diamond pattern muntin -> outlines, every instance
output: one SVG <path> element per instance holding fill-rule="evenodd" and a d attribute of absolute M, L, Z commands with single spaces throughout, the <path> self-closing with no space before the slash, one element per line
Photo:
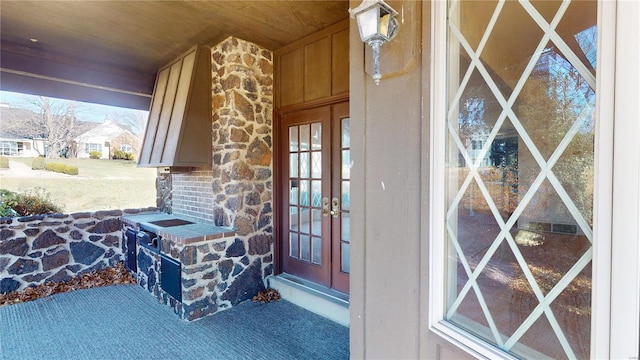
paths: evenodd
<path fill-rule="evenodd" d="M 590 280 L 593 276 L 590 262 L 567 287 L 562 292 L 558 297 L 558 300 L 551 303 L 550 307 L 554 314 L 558 314 L 558 317 L 565 317 L 569 319 L 569 323 L 573 324 L 575 330 L 570 332 L 566 332 L 567 339 L 570 344 L 577 344 L 571 347 L 578 359 L 585 359 L 589 358 L 589 354 L 588 350 L 591 339 L 591 295 Z M 565 299 L 571 299 L 567 302 Z"/>
<path fill-rule="evenodd" d="M 481 61 L 486 64 L 487 71 L 494 68 L 495 72 L 489 72 L 494 83 L 505 97 L 509 97 L 526 68 L 529 57 L 535 54 L 537 41 L 521 41 L 524 33 L 528 40 L 538 40 L 543 38 L 543 32 L 517 1 L 505 1 L 494 28 L 480 56 Z M 509 47 L 509 54 L 530 54 L 524 61 L 508 56 L 500 55 L 492 49 L 502 49 L 507 43 Z"/>
<path fill-rule="evenodd" d="M 534 198 L 540 189 L 554 190 L 560 200 L 555 202 L 566 207 L 566 211 L 578 224 L 576 228 L 585 234 L 586 239 L 593 241 L 590 216 L 586 215 L 573 200 L 554 173 L 554 166 L 559 160 L 577 133 L 584 133 L 584 122 L 568 120 L 568 126 L 556 147 L 541 143 L 542 150 L 538 149 L 535 137 L 531 137 L 512 106 L 529 77 L 534 71 L 544 49 L 549 49 L 549 39 L 558 47 L 590 88 L 595 88 L 595 79 L 569 45 L 554 30 L 567 8 L 568 2 L 562 4 L 549 25 L 550 10 L 540 15 L 533 5 L 524 0 L 521 4 L 500 1 L 482 38 L 487 41 L 487 48 L 491 48 L 493 43 L 508 43 L 510 47 L 519 45 L 509 41 L 509 34 L 520 33 L 499 21 L 506 18 L 532 31 L 543 29 L 545 33 L 527 63 L 514 63 L 510 69 L 502 68 L 496 73 L 491 72 L 492 66 L 491 53 L 484 51 L 483 39 L 479 42 L 477 53 L 482 53 L 481 62 L 475 53 L 450 16 L 451 36 L 460 41 L 461 45 L 471 58 L 471 67 L 476 67 L 503 108 L 492 131 L 486 139 L 486 144 L 497 139 L 498 131 L 507 116 L 520 137 L 518 148 L 529 150 L 534 166 L 541 171 L 530 182 L 529 188 L 519 194 L 519 204 L 509 219 L 505 222 L 494 202 L 478 171 L 483 155 L 490 146 L 483 146 L 479 154 L 469 154 L 457 132 L 457 126 L 450 121 L 448 125 L 449 139 L 448 147 L 457 148 L 461 161 L 448 156 L 447 165 L 462 163 L 468 166 L 468 174 L 462 182 L 447 214 L 447 231 L 452 245 L 459 256 L 458 260 L 469 277 L 460 290 L 455 301 L 451 303 L 446 317 L 451 319 L 469 292 L 474 291 L 478 296 L 478 302 L 494 337 L 493 341 L 501 348 L 522 355 L 522 344 L 527 344 L 532 333 L 544 333 L 559 344 L 560 351 L 552 351 L 553 357 L 567 357 L 572 358 L 576 356 L 550 305 L 591 262 L 592 248 L 588 242 L 584 242 L 585 251 L 579 259 L 571 258 L 568 263 L 575 261 L 571 267 L 551 289 L 544 285 L 544 295 L 538 283 L 539 274 L 534 275 L 520 250 L 522 239 L 517 232 L 510 231 L 531 202 L 533 207 L 538 199 Z M 504 248 L 509 249 L 525 280 L 518 283 L 529 284 L 531 293 L 538 303 L 535 308 L 519 326 L 513 335 L 505 341 L 496 331 L 496 326 L 478 283 L 487 266 L 491 274 L 491 256 L 504 252 Z M 469 187 L 478 187 L 498 225 L 501 230 L 474 270 L 471 269 L 450 222 L 455 213 L 453 209 L 460 203 Z M 471 74 L 467 73 L 454 97 L 462 97 Z M 544 331 L 537 330 L 542 322 Z M 496 36 L 491 37 L 494 27 Z"/>
<path fill-rule="evenodd" d="M 484 1 L 483 6 L 473 9 L 474 11 L 467 10 L 468 8 L 463 7 L 459 8 L 460 14 L 459 18 L 452 18 L 452 22 L 458 27 L 471 46 L 473 50 L 477 50 L 481 37 L 484 33 L 499 2 L 497 1 Z M 473 19 L 473 23 L 468 25 L 464 22 L 461 22 L 460 19 Z M 456 8 L 459 4 L 459 2 L 452 2 L 451 6 Z M 451 9 L 450 13 L 457 11 L 459 9 Z"/>
<path fill-rule="evenodd" d="M 456 230 L 456 235 L 457 241 L 471 271 L 474 271 L 485 254 L 500 232 L 500 227 L 497 223 L 493 215 L 489 212 L 478 211 L 479 206 L 478 202 L 485 202 L 474 179 L 473 179 L 472 182 L 462 198 L 458 207 L 458 213 L 453 216 L 459 220 L 458 224 L 464 223 L 467 226 L 458 226 Z"/>
<path fill-rule="evenodd" d="M 548 43 L 540 57 L 517 99 L 513 109 L 521 123 L 540 151 L 544 158 L 548 159 L 569 130 L 582 115 L 585 109 L 593 107 L 589 104 L 595 103 L 595 94 L 584 79 L 572 65 L 563 58 L 552 44 Z M 543 128 L 537 123 L 537 119 L 548 119 L 547 126 Z M 549 75 L 550 69 L 557 69 L 557 74 Z M 563 104 L 562 108 L 558 109 L 554 104 Z"/>

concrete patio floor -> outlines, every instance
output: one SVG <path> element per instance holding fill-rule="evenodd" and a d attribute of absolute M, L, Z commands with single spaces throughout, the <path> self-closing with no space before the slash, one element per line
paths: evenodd
<path fill-rule="evenodd" d="M 167 307 L 157 303 L 155 298 L 137 285 L 119 285 L 69 292 L 25 303 L 0 307 L 0 359 L 289 359 L 349 359 L 349 329 L 303 309 L 283 300 L 263 304 L 247 301 L 231 309 L 191 322 L 182 321 Z"/>

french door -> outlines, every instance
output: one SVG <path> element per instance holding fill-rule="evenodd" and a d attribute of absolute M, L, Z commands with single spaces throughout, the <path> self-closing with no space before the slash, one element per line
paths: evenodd
<path fill-rule="evenodd" d="M 281 164 L 285 167 L 282 172 L 282 230 L 281 235 L 283 271 L 303 278 L 331 289 L 347 294 L 349 289 L 349 260 L 350 238 L 349 232 L 350 188 L 350 121 L 348 115 L 348 102 L 297 111 L 282 116 L 282 160 Z"/>

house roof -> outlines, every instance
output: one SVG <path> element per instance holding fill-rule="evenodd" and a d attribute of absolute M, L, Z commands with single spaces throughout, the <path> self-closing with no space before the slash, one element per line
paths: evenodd
<path fill-rule="evenodd" d="M 273 50 L 277 49 L 307 35 L 347 18 L 348 1 L 222 1 L 55 1 L 3 1 L 0 16 L 0 67 L 2 78 L 0 89 L 141 109 L 148 109 L 157 70 L 196 44 L 212 46 L 232 35 Z"/>
<path fill-rule="evenodd" d="M 99 139 L 99 141 L 110 141 L 115 138 L 125 133 L 129 135 L 135 139 L 139 138 L 134 134 L 122 126 L 117 124 L 110 121 L 106 121 L 82 133 L 76 137 L 76 142 L 89 142 L 93 139 Z"/>

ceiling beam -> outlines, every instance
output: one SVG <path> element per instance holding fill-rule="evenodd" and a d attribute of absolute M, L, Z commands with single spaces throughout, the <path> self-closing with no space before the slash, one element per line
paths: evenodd
<path fill-rule="evenodd" d="M 3 43 L 0 49 L 0 89 L 10 91 L 69 99 L 79 101 L 96 103 L 115 106 L 148 110 L 155 80 L 155 74 L 142 74 L 97 64 L 90 66 L 73 64 L 71 60 L 50 57 L 43 54 L 23 53 L 19 48 L 8 46 Z"/>

